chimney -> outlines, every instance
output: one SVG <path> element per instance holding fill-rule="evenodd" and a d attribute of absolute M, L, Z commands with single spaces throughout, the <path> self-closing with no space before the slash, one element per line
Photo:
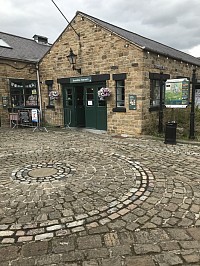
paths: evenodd
<path fill-rule="evenodd" d="M 37 35 L 35 34 L 33 37 L 36 42 L 40 44 L 48 44 L 48 38 L 43 36 Z"/>

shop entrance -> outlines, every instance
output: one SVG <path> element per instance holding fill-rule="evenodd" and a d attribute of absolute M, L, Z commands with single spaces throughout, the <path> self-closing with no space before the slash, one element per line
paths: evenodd
<path fill-rule="evenodd" d="M 76 127 L 81 127 L 92 128 L 102 130 L 107 130 L 107 105 L 105 100 L 100 100 L 98 96 L 98 90 L 102 88 L 103 84 L 98 84 L 90 83 L 92 84 L 87 84 L 73 85 L 69 84 L 63 85 L 63 98 L 64 116 L 64 120 L 65 126 Z"/>

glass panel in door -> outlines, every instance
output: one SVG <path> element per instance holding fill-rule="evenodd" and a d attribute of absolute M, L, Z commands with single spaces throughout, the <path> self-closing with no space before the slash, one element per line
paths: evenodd
<path fill-rule="evenodd" d="M 84 97 L 84 87 L 82 86 L 77 86 L 76 88 L 75 86 L 76 103 L 75 110 L 76 108 L 76 125 L 79 127 L 85 127 L 85 114 Z"/>
<path fill-rule="evenodd" d="M 74 88 L 72 87 L 68 87 L 64 86 L 63 89 L 63 95 L 64 117 L 64 122 L 65 126 L 70 126 L 74 127 L 75 125 L 75 115 L 74 98 Z"/>
<path fill-rule="evenodd" d="M 89 85 L 85 86 L 86 101 L 85 114 L 85 126 L 89 128 L 96 128 L 96 110 L 95 93 L 95 87 L 91 85 Z"/>
<path fill-rule="evenodd" d="M 97 93 L 97 106 L 96 115 L 97 117 L 96 128 L 100 130 L 107 130 L 107 100 L 105 99 L 100 99 L 98 96 L 98 92 Z M 98 91 L 102 88 L 102 86 L 98 86 L 97 88 L 97 92 Z"/>

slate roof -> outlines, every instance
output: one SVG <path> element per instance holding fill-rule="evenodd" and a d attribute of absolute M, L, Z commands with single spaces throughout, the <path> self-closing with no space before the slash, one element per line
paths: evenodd
<path fill-rule="evenodd" d="M 33 40 L 21 37 L 6 33 L 2 32 L 0 32 L 0 40 L 4 41 L 0 43 L 0 58 L 10 59 L 15 60 L 30 62 L 38 62 L 49 49 L 51 45 L 37 43 L 35 40 Z M 10 46 L 10 48 L 8 47 L 4 47 L 3 44 L 4 42 Z"/>
<path fill-rule="evenodd" d="M 154 52 L 161 55 L 161 54 L 171 58 L 189 63 L 200 66 L 200 59 L 197 58 L 173 48 L 155 41 L 144 37 L 132 32 L 126 30 L 106 22 L 91 16 L 79 11 L 76 13 L 84 17 L 85 17 L 104 28 L 120 36 L 130 42 L 140 47 L 141 49 L 149 51 Z"/>

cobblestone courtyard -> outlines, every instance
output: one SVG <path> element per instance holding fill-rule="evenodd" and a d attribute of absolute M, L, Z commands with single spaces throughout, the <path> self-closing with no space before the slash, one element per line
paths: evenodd
<path fill-rule="evenodd" d="M 0 266 L 30 266 L 34 265 L 63 266 L 137 266 L 200 265 L 200 146 L 187 144 L 167 145 L 162 142 L 143 138 L 121 138 L 79 130 L 62 129 L 48 132 L 37 131 L 33 132 L 29 129 L 0 129 Z"/>

